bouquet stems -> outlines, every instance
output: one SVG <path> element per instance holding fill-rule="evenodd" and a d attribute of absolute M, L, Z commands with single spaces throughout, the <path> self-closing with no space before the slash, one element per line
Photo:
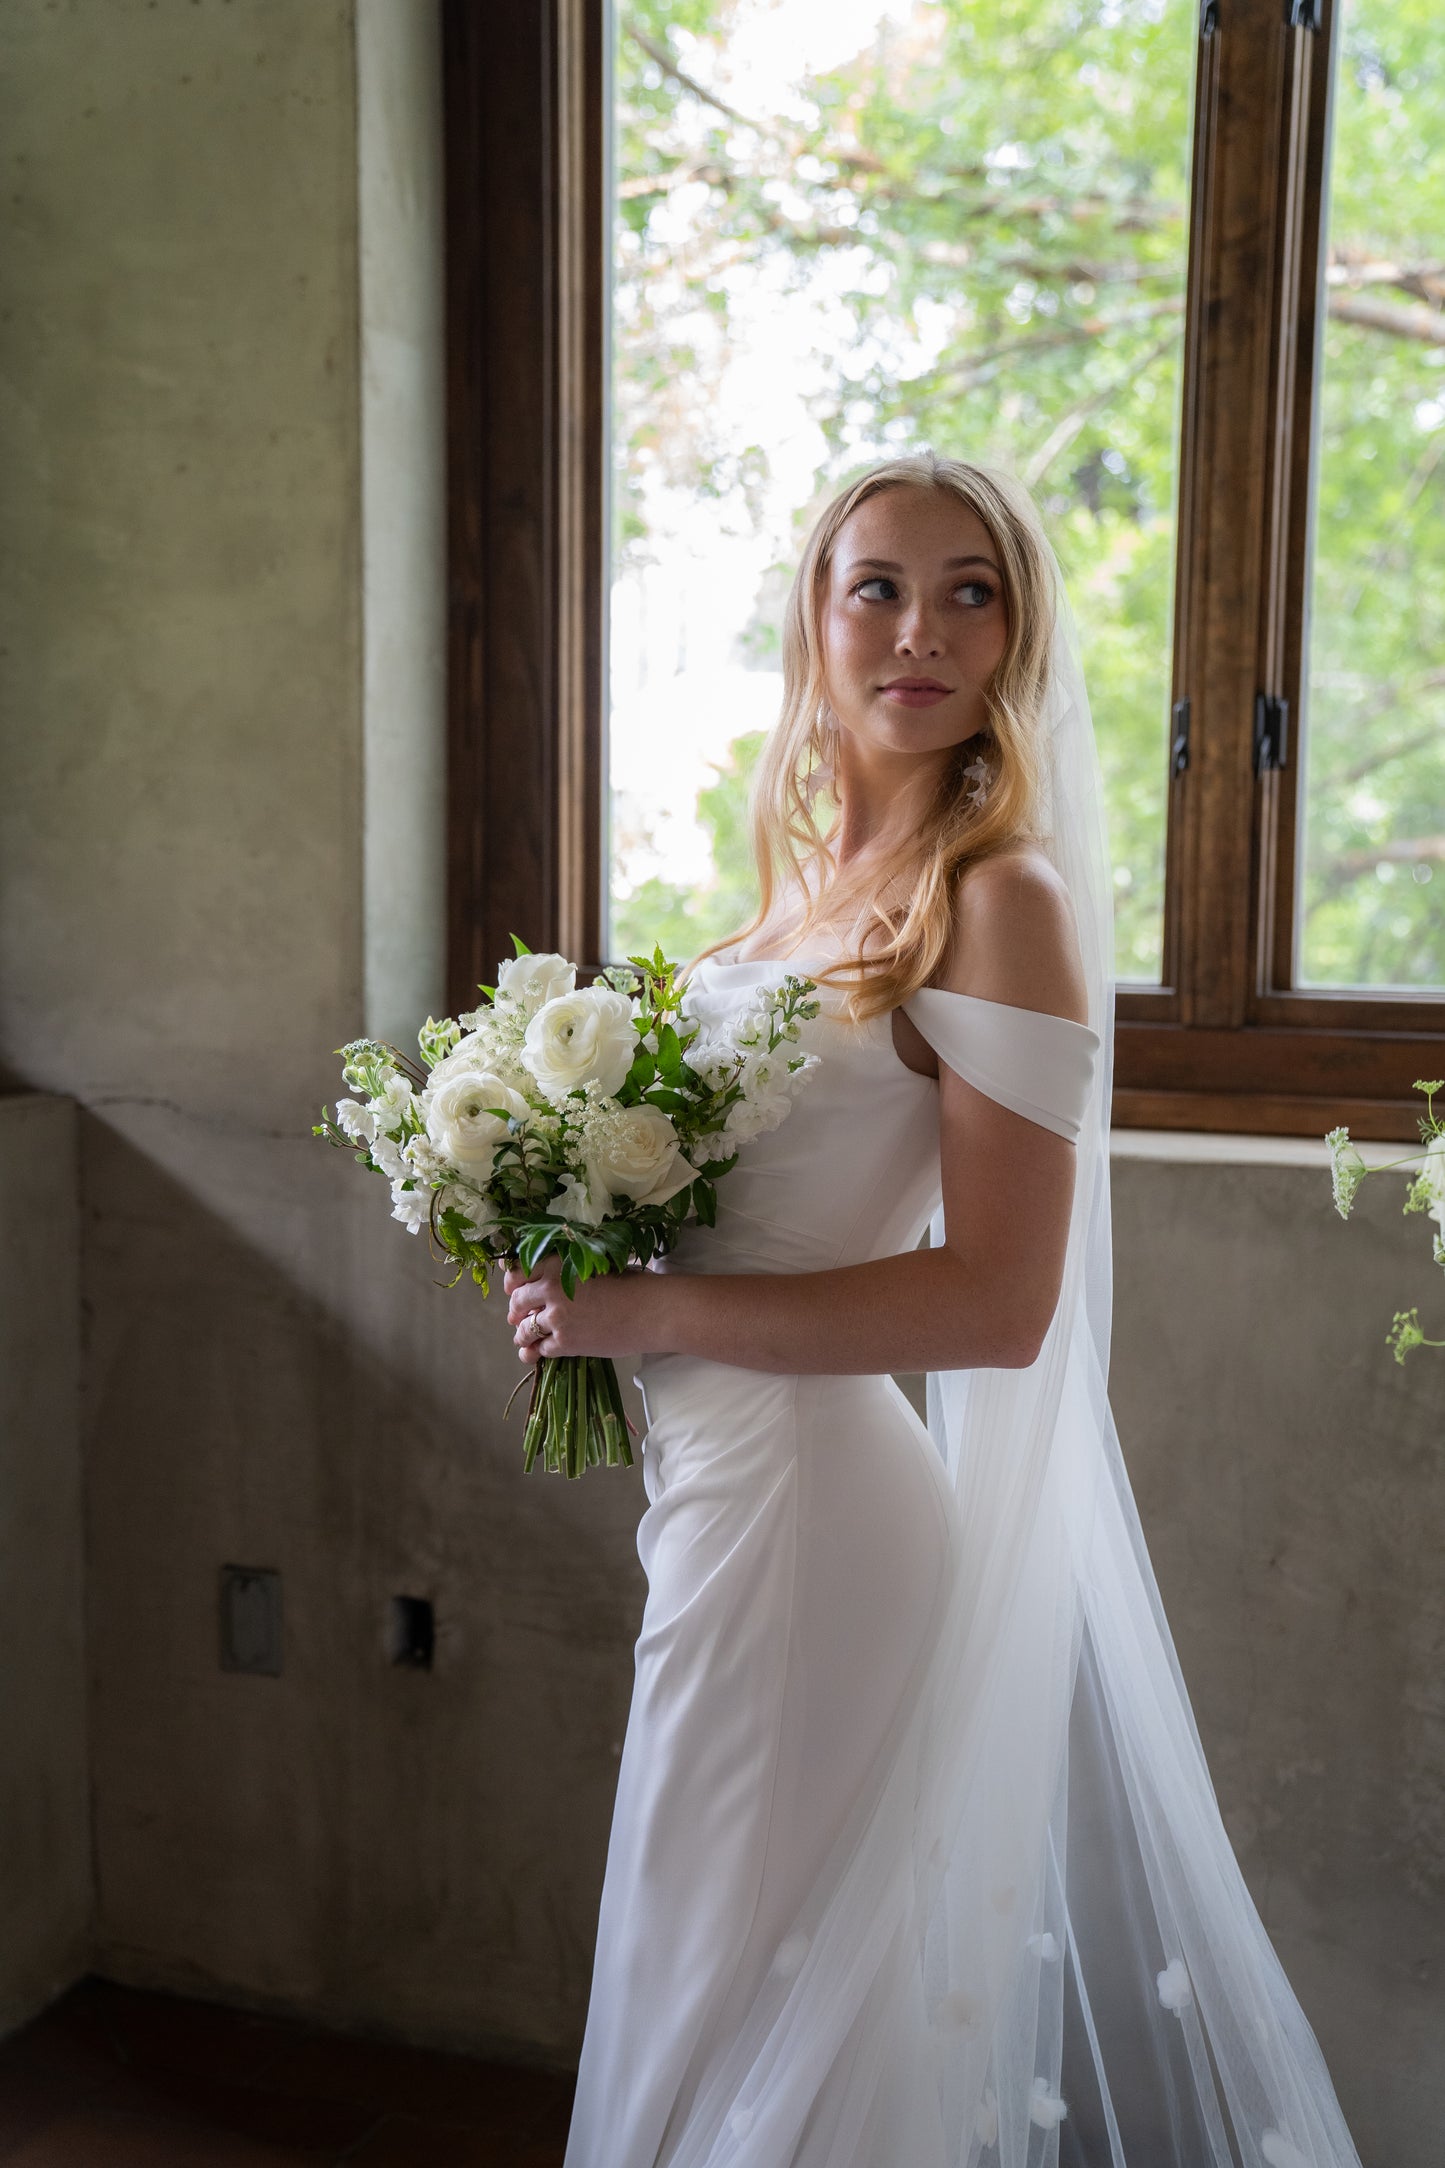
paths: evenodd
<path fill-rule="evenodd" d="M 628 1422 L 613 1361 L 605 1356 L 541 1357 L 536 1364 L 523 1441 L 525 1472 L 529 1472 L 540 1455 L 544 1470 L 579 1478 L 589 1465 L 633 1465 L 628 1436 Z"/>

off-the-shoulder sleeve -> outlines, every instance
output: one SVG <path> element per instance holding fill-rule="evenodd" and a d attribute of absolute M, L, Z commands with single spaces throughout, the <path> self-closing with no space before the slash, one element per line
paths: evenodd
<path fill-rule="evenodd" d="M 1077 1140 L 1098 1060 L 1100 1040 L 1094 1029 L 1065 1018 L 942 989 L 922 987 L 902 1007 L 944 1063 L 994 1101 L 1072 1141 Z"/>

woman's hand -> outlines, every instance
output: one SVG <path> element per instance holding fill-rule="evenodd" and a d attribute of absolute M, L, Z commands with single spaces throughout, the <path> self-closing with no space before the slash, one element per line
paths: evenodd
<path fill-rule="evenodd" d="M 596 1356 L 663 1351 L 666 1336 L 663 1321 L 666 1277 L 636 1266 L 619 1273 L 605 1273 L 579 1283 L 570 1300 L 560 1285 L 560 1260 L 548 1253 L 529 1276 L 519 1269 L 504 1272 L 504 1286 L 509 1296 L 508 1315 L 521 1361 L 534 1364 L 543 1357 Z"/>

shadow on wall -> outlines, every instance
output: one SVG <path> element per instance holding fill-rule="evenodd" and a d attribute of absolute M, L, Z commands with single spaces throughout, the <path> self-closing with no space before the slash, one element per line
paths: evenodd
<path fill-rule="evenodd" d="M 498 1287 L 487 1307 L 469 1285 L 442 1293 L 424 1243 L 388 1219 L 384 1187 L 315 1141 L 220 1132 L 161 1108 L 133 1106 L 83 1117 L 86 1502 L 100 1967 L 131 1983 L 212 1990 L 449 2045 L 517 2047 L 565 2064 L 578 2045 L 643 1585 L 635 1547 L 641 1466 L 566 1483 L 521 1468 L 521 1394 L 505 1428 L 499 1414 L 518 1370 Z M 279 1679 L 222 1671 L 218 1657 L 218 1573 L 228 1562 L 281 1573 L 284 1666 Z M 390 1661 L 389 1606 L 401 1594 L 433 1604 L 437 1642 L 429 1671 Z"/>

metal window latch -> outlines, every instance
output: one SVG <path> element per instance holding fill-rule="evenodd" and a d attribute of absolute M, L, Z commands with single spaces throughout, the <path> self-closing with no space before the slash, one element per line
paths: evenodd
<path fill-rule="evenodd" d="M 1285 11 L 1286 27 L 1303 29 L 1318 35 L 1322 27 L 1322 0 L 1286 0 Z"/>
<path fill-rule="evenodd" d="M 1253 767 L 1257 774 L 1269 769 L 1282 769 L 1286 764 L 1288 745 L 1289 704 L 1286 698 L 1258 693 L 1255 704 L 1253 747 Z"/>
<path fill-rule="evenodd" d="M 1219 12 L 1218 0 L 1201 0 L 1199 24 L 1199 36 L 1204 40 L 1210 39 L 1218 28 Z"/>
<path fill-rule="evenodd" d="M 1170 777 L 1178 777 L 1186 771 L 1189 765 L 1190 701 L 1186 698 L 1174 703 L 1171 713 Z"/>

